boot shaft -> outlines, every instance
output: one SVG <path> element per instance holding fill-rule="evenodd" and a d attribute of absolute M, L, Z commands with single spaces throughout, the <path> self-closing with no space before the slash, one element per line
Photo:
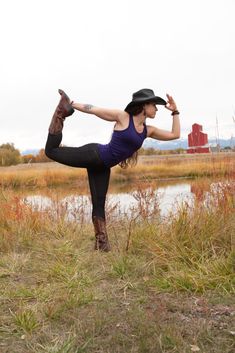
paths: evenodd
<path fill-rule="evenodd" d="M 59 90 L 60 95 L 61 93 L 61 98 L 57 107 L 53 115 L 49 128 L 49 133 L 52 134 L 56 135 L 62 132 L 63 127 L 63 123 L 66 117 L 71 116 L 74 112 L 74 110 L 71 105 L 69 97 L 61 90 Z"/>
<path fill-rule="evenodd" d="M 94 227 L 96 240 L 95 243 L 95 250 L 99 250 L 107 252 L 111 250 L 110 246 L 106 229 L 106 224 L 105 219 L 96 216 L 95 215 L 92 219 Z"/>

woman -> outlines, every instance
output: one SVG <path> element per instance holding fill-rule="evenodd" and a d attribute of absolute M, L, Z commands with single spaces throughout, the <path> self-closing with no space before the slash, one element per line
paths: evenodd
<path fill-rule="evenodd" d="M 155 95 L 151 89 L 142 89 L 133 94 L 132 100 L 124 110 L 118 110 L 101 108 L 88 104 L 84 104 L 71 102 L 68 96 L 61 90 L 59 90 L 61 97 L 60 101 L 52 118 L 45 150 L 46 155 L 53 160 L 66 165 L 83 168 L 87 169 L 92 201 L 92 220 L 94 225 L 96 241 L 95 242 L 95 250 L 109 251 L 110 247 L 106 230 L 105 215 L 105 201 L 109 183 L 111 167 L 118 164 L 125 167 L 136 162 L 136 152 L 141 146 L 146 137 L 150 137 L 159 140 L 172 140 L 180 137 L 180 130 L 179 113 L 176 104 L 171 96 L 167 94 L 167 102 L 163 99 Z M 74 109 L 89 114 L 93 114 L 102 119 L 115 123 L 111 141 L 106 145 L 95 143 L 87 144 L 81 147 L 60 147 L 62 136 L 63 123 L 66 118 L 74 113 Z M 166 109 L 172 111 L 173 122 L 171 131 L 162 130 L 150 125 L 145 125 L 146 118 L 154 119 L 157 111 L 157 105 L 164 105 Z"/>

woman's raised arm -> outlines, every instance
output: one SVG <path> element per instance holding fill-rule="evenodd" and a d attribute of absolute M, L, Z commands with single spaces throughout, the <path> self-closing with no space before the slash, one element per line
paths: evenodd
<path fill-rule="evenodd" d="M 119 121 L 119 120 L 121 116 L 124 112 L 122 110 L 114 109 L 110 109 L 98 107 L 94 106 L 90 104 L 84 104 L 71 102 L 73 108 L 79 111 L 90 114 L 93 114 L 102 119 L 108 121 Z"/>
<path fill-rule="evenodd" d="M 153 126 L 147 126 L 147 136 L 158 140 L 164 140 L 162 141 L 172 140 L 180 138 L 180 126 L 179 113 L 175 102 L 173 98 L 168 93 L 167 96 L 168 100 L 165 108 L 171 111 L 172 111 L 173 120 L 172 125 L 172 130 L 168 131 L 157 128 Z"/>
<path fill-rule="evenodd" d="M 172 131 L 169 131 L 163 130 L 153 126 L 147 126 L 147 137 L 151 137 L 151 138 L 164 141 L 177 139 L 180 138 L 180 126 L 179 115 L 174 115 L 173 118 L 172 127 Z"/>

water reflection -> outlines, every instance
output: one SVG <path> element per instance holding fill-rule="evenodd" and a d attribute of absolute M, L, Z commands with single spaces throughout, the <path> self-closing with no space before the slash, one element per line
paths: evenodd
<path fill-rule="evenodd" d="M 217 182 L 206 179 L 194 180 L 181 181 L 177 183 L 165 183 L 160 185 L 153 182 L 149 183 L 144 183 L 133 185 L 119 185 L 118 188 L 111 187 L 107 198 L 106 207 L 107 213 L 115 217 L 119 217 L 123 215 L 134 217 L 141 214 L 144 218 L 159 215 L 163 217 L 167 216 L 170 212 L 174 213 L 182 203 L 187 202 L 189 206 L 199 202 L 205 203 L 209 200 L 212 192 L 220 185 L 227 182 Z M 30 205 L 33 209 L 42 212 L 49 212 L 53 215 L 65 214 L 69 220 L 75 220 L 81 222 L 90 221 L 91 215 L 91 200 L 89 194 L 88 188 L 79 190 L 77 189 L 68 189 L 62 189 L 47 190 L 47 194 L 43 196 L 42 191 L 37 194 L 33 194 L 22 197 L 22 201 L 26 204 Z"/>
<path fill-rule="evenodd" d="M 128 214 L 132 212 L 133 217 L 135 210 L 140 209 L 147 210 L 148 214 L 155 212 L 158 210 L 161 216 L 166 216 L 169 211 L 174 211 L 173 205 L 186 201 L 192 202 L 191 183 L 181 183 L 177 185 L 171 185 L 160 187 L 156 189 L 151 187 L 138 189 L 128 192 L 109 193 L 107 199 L 106 207 L 109 211 L 112 210 L 113 215 L 119 216 L 122 214 Z M 59 208 L 66 212 L 69 219 L 77 220 L 81 221 L 81 217 L 84 220 L 91 217 L 91 203 L 90 196 L 86 195 L 76 195 L 75 193 L 59 198 L 57 194 L 51 195 L 51 197 L 39 194 L 37 195 L 29 195 L 22 198 L 23 202 L 31 206 L 35 210 L 43 212 L 49 210 L 55 214 L 59 212 L 58 209 Z"/>

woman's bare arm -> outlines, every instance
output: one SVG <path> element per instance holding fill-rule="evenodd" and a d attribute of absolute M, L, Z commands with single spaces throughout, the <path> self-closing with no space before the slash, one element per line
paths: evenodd
<path fill-rule="evenodd" d="M 120 118 L 124 112 L 122 110 L 114 109 L 110 109 L 98 107 L 94 106 L 90 104 L 86 104 L 76 103 L 72 102 L 72 107 L 77 110 L 85 113 L 92 114 L 93 114 L 102 119 L 108 121 L 118 121 L 121 119 Z"/>
<path fill-rule="evenodd" d="M 174 116 L 173 114 L 172 130 L 170 131 L 162 130 L 157 128 L 153 126 L 147 126 L 147 136 L 158 140 L 164 140 L 162 141 L 172 140 L 180 138 L 180 125 L 179 114 L 175 114 Z M 173 98 L 168 93 L 167 96 L 168 100 L 165 108 L 173 112 L 178 112 L 178 110 L 175 102 Z"/>
<path fill-rule="evenodd" d="M 155 139 L 164 141 L 177 139 L 180 138 L 180 126 L 179 115 L 174 115 L 173 118 L 172 126 L 172 130 L 170 131 L 163 130 L 153 126 L 147 126 L 147 136 L 152 138 Z"/>

